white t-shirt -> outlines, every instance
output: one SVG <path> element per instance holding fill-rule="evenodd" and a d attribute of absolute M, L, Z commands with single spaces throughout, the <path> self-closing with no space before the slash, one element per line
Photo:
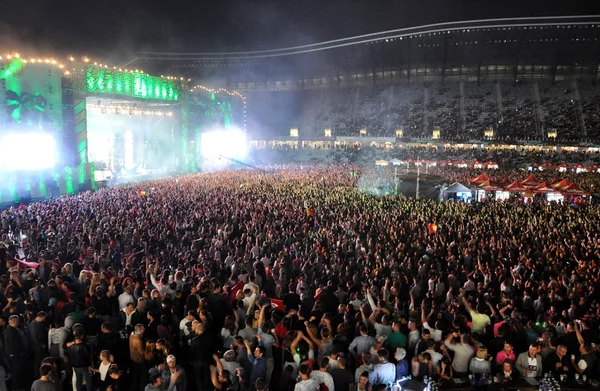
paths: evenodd
<path fill-rule="evenodd" d="M 334 390 L 334 384 L 332 376 L 329 373 L 325 372 L 318 371 L 314 371 L 310 374 L 311 379 L 315 380 L 318 385 L 324 383 L 326 387 L 330 390 Z"/>
<path fill-rule="evenodd" d="M 431 327 L 428 323 L 429 322 L 425 322 L 422 327 L 430 331 L 430 336 L 433 340 L 437 342 L 441 341 L 442 337 L 442 332 L 441 330 L 437 330 Z"/>
<path fill-rule="evenodd" d="M 526 376 L 527 377 L 537 377 L 539 372 L 540 372 L 540 368 L 537 368 L 537 361 L 536 357 L 532 358 L 529 355 L 528 358 L 528 369 L 531 368 L 535 367 L 536 368 L 531 374 Z"/>
<path fill-rule="evenodd" d="M 101 362 L 98 369 L 99 369 L 100 377 L 101 381 L 103 381 L 105 380 L 109 369 L 111 364 L 110 362 L 107 364 L 106 365 Z"/>
<path fill-rule="evenodd" d="M 298 382 L 295 386 L 294 391 L 315 391 L 319 390 L 319 385 L 313 378 L 305 380 Z"/>

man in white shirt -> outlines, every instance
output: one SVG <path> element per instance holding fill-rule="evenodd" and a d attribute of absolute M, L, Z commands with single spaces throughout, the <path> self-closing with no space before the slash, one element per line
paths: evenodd
<path fill-rule="evenodd" d="M 360 328 L 360 334 L 362 335 L 356 337 L 352 342 L 349 347 L 349 351 L 356 354 L 356 356 L 362 356 L 362 353 L 369 352 L 370 348 L 376 344 L 377 342 L 375 338 L 367 334 L 368 330 L 366 326 L 362 325 Z"/>
<path fill-rule="evenodd" d="M 301 379 L 295 386 L 294 391 L 316 391 L 320 389 L 319 385 L 316 380 L 309 377 L 310 368 L 305 364 L 299 366 L 298 372 L 301 378 Z"/>
<path fill-rule="evenodd" d="M 471 337 L 467 334 L 462 334 L 460 343 L 454 344 L 452 343 L 452 339 L 458 337 L 460 334 L 456 333 L 450 333 L 444 343 L 446 348 L 454 352 L 454 358 L 452 363 L 452 367 L 454 371 L 454 377 L 466 377 L 469 367 L 470 361 L 474 354 L 474 348 L 469 343 Z"/>
<path fill-rule="evenodd" d="M 389 385 L 394 383 L 396 379 L 396 368 L 395 364 L 389 362 L 389 352 L 385 349 L 381 349 L 377 352 L 379 363 L 374 366 L 374 370 L 369 375 L 369 382 L 372 384 L 384 384 Z"/>
<path fill-rule="evenodd" d="M 265 255 L 260 261 L 262 262 L 265 268 L 269 267 L 271 263 L 271 262 L 270 258 Z"/>
<path fill-rule="evenodd" d="M 127 305 L 129 303 L 135 303 L 136 301 L 132 293 L 132 291 L 131 287 L 127 286 L 126 286 L 123 293 L 119 295 L 118 300 L 119 306 L 119 310 L 120 310 L 124 309 Z"/>
<path fill-rule="evenodd" d="M 334 385 L 333 378 L 327 371 L 329 364 L 329 357 L 324 357 L 320 363 L 320 370 L 311 372 L 310 377 L 311 379 L 315 380 L 318 385 L 324 384 L 329 391 L 334 391 Z"/>
<path fill-rule="evenodd" d="M 408 324 L 408 325 L 410 331 L 408 337 L 408 346 L 407 351 L 412 353 L 413 352 L 414 352 L 416 346 L 420 339 L 420 333 L 418 329 L 417 328 L 416 323 L 414 320 L 410 320 Z"/>
<path fill-rule="evenodd" d="M 444 356 L 436 351 L 435 352 L 436 341 L 430 338 L 427 342 L 427 348 L 424 352 L 430 354 L 432 362 L 434 373 L 435 374 L 437 374 L 438 365 L 443 357 Z"/>
<path fill-rule="evenodd" d="M 244 289 L 243 292 L 245 296 L 246 297 L 243 298 L 244 310 L 248 310 L 249 306 L 257 300 L 257 296 L 256 291 L 252 291 L 251 289 Z M 258 290 L 258 287 L 256 287 L 256 290 Z"/>
<path fill-rule="evenodd" d="M 180 322 L 179 327 L 181 335 L 188 337 L 191 333 L 191 327 L 188 327 L 188 324 L 191 324 L 197 317 L 196 311 L 192 310 L 188 311 L 187 316 L 183 318 Z"/>

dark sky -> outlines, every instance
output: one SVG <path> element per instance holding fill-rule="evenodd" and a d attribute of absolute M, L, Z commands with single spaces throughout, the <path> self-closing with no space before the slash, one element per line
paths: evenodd
<path fill-rule="evenodd" d="M 478 0 L 461 1 L 449 0 L 414 1 L 374 0 L 361 1 L 345 0 L 244 0 L 223 0 L 217 1 L 183 0 L 0 0 L 0 49 L 13 48 L 23 51 L 32 47 L 37 52 L 66 54 L 70 53 L 90 55 L 114 61 L 126 61 L 137 51 L 172 51 L 197 52 L 263 49 L 290 46 L 378 31 L 441 21 L 517 16 L 569 15 L 600 13 L 596 0 L 584 0 L 553 2 L 548 1 Z"/>

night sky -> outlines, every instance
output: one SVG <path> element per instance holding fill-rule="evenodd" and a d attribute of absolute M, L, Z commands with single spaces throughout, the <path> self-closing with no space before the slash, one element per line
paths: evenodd
<path fill-rule="evenodd" d="M 408 26 L 454 20 L 518 16 L 574 15 L 600 13 L 597 1 L 585 0 L 556 2 L 542 1 L 496 1 L 486 0 L 456 1 L 452 0 L 414 1 L 373 0 L 363 1 L 319 0 L 242 1 L 230 0 L 211 1 L 191 0 L 53 0 L 0 0 L 0 50 L 9 49 L 48 54 L 77 54 L 94 56 L 117 62 L 131 59 L 138 51 L 201 52 L 265 49 L 297 45 Z"/>

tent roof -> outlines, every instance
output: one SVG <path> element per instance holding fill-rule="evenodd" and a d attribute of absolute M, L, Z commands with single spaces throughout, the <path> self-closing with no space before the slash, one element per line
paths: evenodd
<path fill-rule="evenodd" d="M 488 191 L 503 191 L 503 188 L 494 184 L 491 183 L 489 179 L 485 181 L 478 186 L 477 187 L 478 189 L 482 189 Z"/>
<path fill-rule="evenodd" d="M 524 192 L 530 189 L 526 188 L 521 182 L 516 181 L 505 187 L 505 191 L 514 192 Z"/>
<path fill-rule="evenodd" d="M 538 185 L 540 182 L 536 177 L 531 174 L 523 181 L 522 182 L 523 185 L 528 186 L 526 185 L 534 186 Z"/>
<path fill-rule="evenodd" d="M 570 186 L 571 184 L 571 182 L 570 182 L 565 179 L 558 181 L 550 185 L 552 188 L 557 189 L 564 189 Z"/>
<path fill-rule="evenodd" d="M 577 195 L 589 195 L 589 193 L 583 190 L 577 185 L 573 183 L 572 183 L 566 188 L 562 189 L 562 193 L 564 194 Z"/>
<path fill-rule="evenodd" d="M 444 192 L 451 193 L 457 193 L 462 192 L 460 193 L 467 192 L 471 192 L 471 189 L 462 184 L 458 182 L 454 182 L 454 183 L 450 185 L 445 189 L 444 188 Z"/>
<path fill-rule="evenodd" d="M 469 180 L 469 183 L 474 184 L 480 183 L 485 181 L 490 179 L 489 178 L 485 173 L 484 173 L 480 173 L 476 178 Z"/>
<path fill-rule="evenodd" d="M 543 182 L 537 186 L 533 189 L 534 192 L 539 193 L 553 193 L 557 191 L 545 183 L 547 182 Z"/>

